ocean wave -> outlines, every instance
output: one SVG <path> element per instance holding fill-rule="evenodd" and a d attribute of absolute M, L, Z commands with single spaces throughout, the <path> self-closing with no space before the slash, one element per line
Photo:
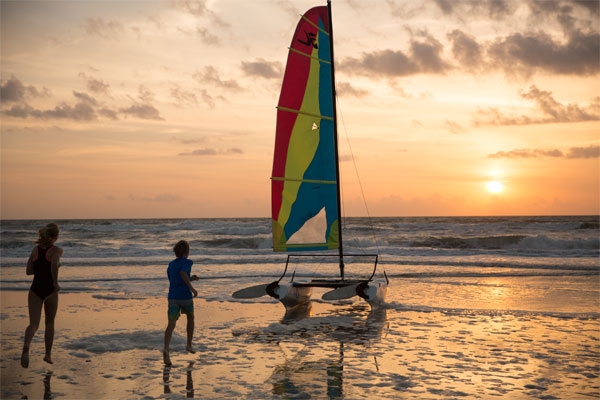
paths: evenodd
<path fill-rule="evenodd" d="M 267 249 L 272 248 L 272 239 L 260 236 L 256 236 L 252 237 L 225 237 L 210 239 L 193 241 L 191 244 L 195 242 L 201 243 L 203 248 L 214 248 L 237 249 Z"/>
<path fill-rule="evenodd" d="M 515 250 L 521 252 L 536 252 L 545 251 L 550 254 L 565 251 L 572 252 L 580 252 L 582 256 L 588 256 L 596 254 L 600 251 L 600 238 L 553 238 L 546 235 L 538 235 L 532 236 L 517 234 L 512 235 L 500 235 L 467 237 L 449 236 L 437 237 L 433 236 L 411 240 L 410 238 L 390 239 L 382 243 L 392 246 L 396 246 L 410 248 L 416 248 L 470 250 Z"/>
<path fill-rule="evenodd" d="M 558 268 L 574 259 L 584 259 L 589 265 L 597 265 L 600 254 L 600 236 L 597 228 L 598 216 L 578 217 L 482 217 L 372 218 L 347 218 L 344 224 L 344 248 L 346 252 L 381 254 L 380 263 L 406 265 L 410 263 L 417 265 L 427 264 L 486 265 L 491 261 L 499 264 L 524 265 L 542 263 Z M 58 245 L 64 248 L 63 264 L 74 266 L 105 266 L 124 265 L 137 266 L 166 264 L 173 257 L 172 246 L 180 239 L 187 239 L 191 246 L 191 256 L 198 264 L 273 264 L 281 262 L 285 255 L 273 253 L 269 218 L 232 218 L 226 219 L 74 220 L 58 221 L 62 231 Z M 42 221 L 2 221 L 2 237 L 0 243 L 1 267 L 24 266 Z"/>
<path fill-rule="evenodd" d="M 410 243 L 410 247 L 448 248 L 461 249 L 472 249 L 476 248 L 489 249 L 500 249 L 516 245 L 527 236 L 521 235 L 506 235 L 502 236 L 498 235 L 499 236 L 475 237 L 470 237 L 466 238 L 460 237 L 429 237 L 422 240 L 414 241 Z"/>

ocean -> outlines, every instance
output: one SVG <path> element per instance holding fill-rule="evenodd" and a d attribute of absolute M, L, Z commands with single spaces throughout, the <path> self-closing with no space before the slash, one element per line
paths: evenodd
<path fill-rule="evenodd" d="M 600 232 L 598 216 L 527 216 L 523 217 L 422 217 L 346 218 L 344 225 L 344 251 L 356 254 L 379 254 L 378 274 L 385 272 L 391 282 L 387 300 L 395 307 L 513 309 L 519 311 L 597 313 L 600 300 Z M 188 240 L 191 247 L 190 257 L 194 262 L 193 272 L 200 276 L 201 297 L 210 300 L 230 302 L 275 301 L 267 297 L 251 300 L 233 300 L 231 293 L 244 287 L 276 280 L 282 272 L 286 255 L 273 252 L 269 218 L 228 218 L 224 219 L 146 219 L 58 220 L 61 231 L 58 243 L 64 250 L 60 279 L 63 293 L 89 292 L 119 298 L 167 295 L 166 265 L 173 258 L 172 247 L 180 238 Z M 32 279 L 25 275 L 24 267 L 38 230 L 47 221 L 7 220 L 1 222 L 1 290 L 27 291 Z M 510 297 L 497 300 L 485 294 L 494 286 L 495 293 L 521 291 L 532 301 L 511 304 Z M 312 271 L 298 273 L 327 275 L 336 271 Z M 559 300 L 567 298 L 563 305 Z"/>

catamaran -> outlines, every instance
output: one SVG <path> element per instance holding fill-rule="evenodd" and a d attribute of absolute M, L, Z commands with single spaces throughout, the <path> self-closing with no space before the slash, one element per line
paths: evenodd
<path fill-rule="evenodd" d="M 327 1 L 327 6 L 317 6 L 307 11 L 298 22 L 289 50 L 277 111 L 275 147 L 271 180 L 273 249 L 277 252 L 288 252 L 285 270 L 277 281 L 242 289 L 233 294 L 233 298 L 251 298 L 269 295 L 277 299 L 289 310 L 310 302 L 313 288 L 330 288 L 321 298 L 325 300 L 337 300 L 359 296 L 364 299 L 374 308 L 378 307 L 384 302 L 389 280 L 383 271 L 384 280 L 375 281 L 378 259 L 378 254 L 349 254 L 344 252 L 342 236 L 340 187 L 335 80 L 331 2 Z M 289 278 L 292 263 L 301 257 L 314 266 L 323 264 L 328 257 L 335 257 L 338 271 L 336 277 L 297 278 L 295 269 Z M 350 276 L 346 272 L 347 262 L 371 257 L 372 269 Z M 330 251 L 324 254 L 314 253 Z"/>

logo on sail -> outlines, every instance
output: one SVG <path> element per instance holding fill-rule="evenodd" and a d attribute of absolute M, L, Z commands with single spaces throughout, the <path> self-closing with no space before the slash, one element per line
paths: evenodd
<path fill-rule="evenodd" d="M 304 31 L 306 35 L 306 40 L 298 39 L 296 40 L 301 43 L 305 45 L 310 46 L 312 45 L 313 48 L 318 49 L 318 45 L 316 41 L 317 36 L 316 33 Z"/>

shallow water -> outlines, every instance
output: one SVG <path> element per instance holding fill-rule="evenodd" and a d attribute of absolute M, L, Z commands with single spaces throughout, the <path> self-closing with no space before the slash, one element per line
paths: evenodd
<path fill-rule="evenodd" d="M 24 370 L 18 364 L 23 331 L 27 320 L 23 292 L 2 293 L 2 398 L 41 398 L 45 390 L 55 398 L 184 398 L 341 398 L 346 399 L 381 398 L 488 398 L 498 396 L 513 398 L 596 398 L 600 392 L 600 329 L 598 315 L 482 309 L 398 305 L 373 312 L 364 302 L 352 299 L 333 304 L 313 302 L 308 312 L 286 317 L 280 304 L 268 302 L 250 304 L 197 300 L 196 354 L 185 353 L 184 318 L 180 321 L 171 346 L 174 365 L 168 369 L 163 366 L 161 352 L 166 310 L 164 298 L 126 299 L 87 294 L 62 294 L 53 366 L 43 363 L 43 331 L 39 332 L 33 343 L 30 369 Z"/>

